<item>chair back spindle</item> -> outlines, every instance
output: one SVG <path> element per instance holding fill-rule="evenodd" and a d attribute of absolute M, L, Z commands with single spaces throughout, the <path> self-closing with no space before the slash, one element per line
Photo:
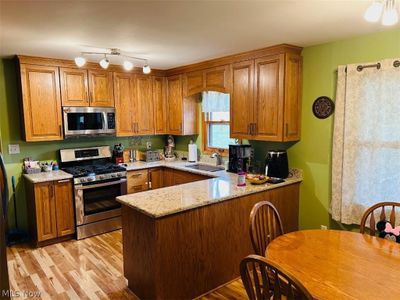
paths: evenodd
<path fill-rule="evenodd" d="M 372 206 L 366 210 L 361 220 L 360 227 L 360 233 L 365 233 L 367 229 L 367 225 L 366 227 L 368 216 L 369 218 L 369 234 L 374 237 L 377 233 L 376 229 L 376 225 L 375 212 L 380 209 L 379 220 L 381 221 L 386 220 L 391 223 L 392 227 L 396 227 L 396 207 L 400 207 L 400 202 L 381 202 Z M 386 219 L 386 209 L 391 207 L 391 211 L 389 216 L 389 220 Z"/>
<path fill-rule="evenodd" d="M 269 243 L 278 236 L 284 234 L 282 223 L 280 216 L 277 210 L 271 202 L 267 201 L 263 201 L 256 204 L 253 208 L 250 215 L 250 235 L 253 248 L 256 254 L 263 256 L 265 256 L 265 251 Z"/>

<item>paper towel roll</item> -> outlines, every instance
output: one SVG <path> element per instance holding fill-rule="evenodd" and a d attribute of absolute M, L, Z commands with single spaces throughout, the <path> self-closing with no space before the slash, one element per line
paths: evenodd
<path fill-rule="evenodd" d="M 193 143 L 188 145 L 188 161 L 191 162 L 197 162 L 197 145 Z"/>

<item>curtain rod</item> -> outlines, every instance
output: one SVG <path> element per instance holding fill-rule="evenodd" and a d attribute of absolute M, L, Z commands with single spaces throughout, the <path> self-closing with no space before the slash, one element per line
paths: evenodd
<path fill-rule="evenodd" d="M 376 67 L 378 69 L 382 68 L 380 63 L 375 63 L 377 64 L 363 65 L 358 65 L 357 67 L 357 71 L 361 72 L 364 68 L 371 68 Z M 393 63 L 393 67 L 400 67 L 400 62 L 399 60 L 395 60 Z M 347 72 L 347 67 L 345 67 L 345 72 Z M 338 72 L 338 70 L 335 70 L 335 72 Z"/>

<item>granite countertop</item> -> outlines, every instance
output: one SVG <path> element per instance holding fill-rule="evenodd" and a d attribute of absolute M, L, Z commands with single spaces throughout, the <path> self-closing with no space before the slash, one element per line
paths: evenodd
<path fill-rule="evenodd" d="M 180 161 L 170 162 L 161 161 L 152 163 L 138 162 L 127 164 L 127 171 L 158 167 L 166 167 L 180 170 L 209 176 L 214 178 L 204 180 L 137 193 L 117 197 L 117 201 L 141 212 L 149 216 L 156 218 L 162 217 L 187 210 L 255 193 L 295 183 L 302 182 L 302 171 L 297 169 L 292 169 L 290 177 L 286 179 L 284 183 L 274 184 L 252 185 L 248 183 L 245 187 L 237 187 L 237 175 L 225 171 L 209 172 L 186 168 L 189 163 Z"/>
<path fill-rule="evenodd" d="M 33 183 L 39 183 L 44 182 L 61 180 L 70 179 L 74 176 L 61 170 L 56 170 L 58 171 L 44 172 L 33 174 L 23 174 L 24 177 L 28 180 Z"/>

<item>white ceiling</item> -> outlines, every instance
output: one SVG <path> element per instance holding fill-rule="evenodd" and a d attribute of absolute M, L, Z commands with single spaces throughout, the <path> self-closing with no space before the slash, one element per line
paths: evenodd
<path fill-rule="evenodd" d="M 351 37 L 368 33 L 386 30 L 382 25 L 366 23 L 363 19 L 363 13 L 372 0 L 320 0 L 210 1 L 87 1 L 80 0 L 60 1 L 8 1 L 0 0 L 0 20 L 1 56 L 20 54 L 71 59 L 82 51 L 92 51 L 99 47 L 103 48 L 116 47 L 131 54 L 148 59 L 152 67 L 164 69 L 281 43 L 286 43 L 302 46 L 307 46 Z"/>

